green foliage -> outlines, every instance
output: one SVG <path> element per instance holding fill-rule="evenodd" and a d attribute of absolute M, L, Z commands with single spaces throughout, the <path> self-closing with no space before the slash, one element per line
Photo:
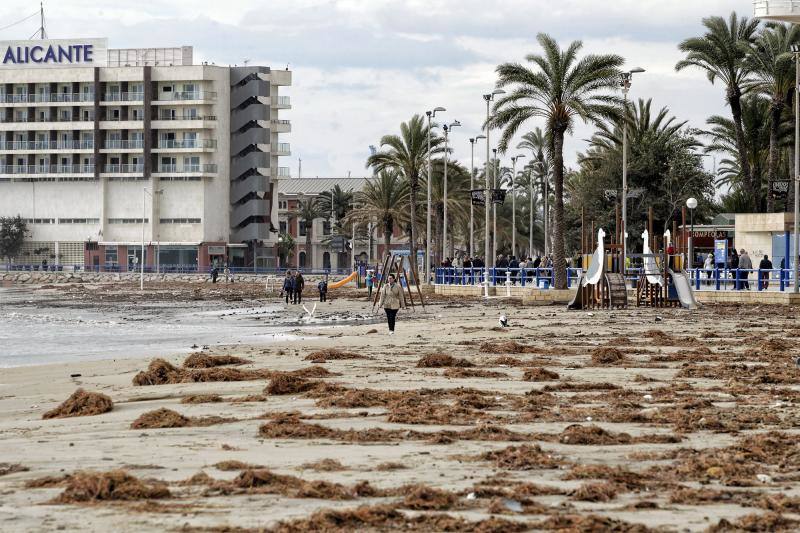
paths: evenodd
<path fill-rule="evenodd" d="M 27 223 L 18 215 L 14 217 L 0 217 L 0 258 L 5 258 L 10 261 L 18 255 L 22 247 L 24 240 L 27 235 Z"/>

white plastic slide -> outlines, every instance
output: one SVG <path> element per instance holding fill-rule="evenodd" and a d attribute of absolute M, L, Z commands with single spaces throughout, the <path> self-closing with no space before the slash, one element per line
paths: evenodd
<path fill-rule="evenodd" d="M 653 285 L 663 285 L 664 279 L 656 263 L 655 257 L 652 257 L 652 252 L 649 246 L 649 232 L 645 229 L 642 236 L 644 242 L 643 249 L 643 255 L 645 256 L 643 260 L 645 273 L 647 277 L 648 282 Z"/>
<path fill-rule="evenodd" d="M 597 236 L 597 247 L 592 257 L 591 262 L 584 277 L 583 278 L 581 286 L 596 285 L 600 280 L 603 274 L 604 258 L 604 240 L 605 234 L 602 228 L 599 228 Z"/>
<path fill-rule="evenodd" d="M 694 293 L 691 287 L 687 273 L 685 271 L 681 271 L 680 273 L 669 270 L 672 279 L 679 299 L 683 307 L 694 311 L 700 307 L 694 296 Z"/>

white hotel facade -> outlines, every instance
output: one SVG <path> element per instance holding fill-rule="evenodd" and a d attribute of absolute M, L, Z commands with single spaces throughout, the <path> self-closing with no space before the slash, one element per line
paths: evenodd
<path fill-rule="evenodd" d="M 124 271 L 139 261 L 144 226 L 145 265 L 180 265 L 205 267 L 214 262 L 247 265 L 274 266 L 278 224 L 277 178 L 289 176 L 288 168 L 279 166 L 279 157 L 289 155 L 289 145 L 281 141 L 281 134 L 290 132 L 290 121 L 279 119 L 279 110 L 291 108 L 288 97 L 278 95 L 280 87 L 291 85 L 291 72 L 259 66 L 233 67 L 193 63 L 193 47 L 133 49 L 107 49 L 107 39 L 0 41 L 0 216 L 23 216 L 30 232 L 17 263 L 80 266 Z"/>

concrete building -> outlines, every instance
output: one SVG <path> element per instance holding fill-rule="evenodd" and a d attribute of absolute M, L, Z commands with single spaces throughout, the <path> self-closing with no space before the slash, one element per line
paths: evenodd
<path fill-rule="evenodd" d="M 345 192 L 360 192 L 368 179 L 365 178 L 297 178 L 278 180 L 278 216 L 280 233 L 290 235 L 295 244 L 295 249 L 280 266 L 288 268 L 327 269 L 347 271 L 353 267 L 353 260 L 372 265 L 386 254 L 383 237 L 376 225 L 358 230 L 354 241 L 352 232 L 339 238 L 335 235 L 333 217 L 327 216 L 316 218 L 312 223 L 310 249 L 306 249 L 307 228 L 304 221 L 297 216 L 300 201 L 312 198 L 322 199 L 337 185 Z M 403 228 L 396 225 L 393 232 L 391 250 L 398 254 L 408 253 L 408 239 L 403 233 Z"/>
<path fill-rule="evenodd" d="M 276 179 L 289 176 L 288 168 L 279 166 L 279 158 L 290 154 L 289 145 L 282 142 L 279 135 L 291 131 L 290 121 L 279 119 L 279 110 L 290 108 L 289 97 L 279 95 L 279 87 L 291 85 L 291 72 L 259 66 L 234 67 L 194 63 L 192 47 L 132 49 L 107 49 L 107 39 L 0 41 L 0 216 L 20 215 L 27 220 L 30 233 L 18 263 L 82 266 L 98 269 L 127 270 L 143 260 L 149 270 L 158 264 L 170 268 L 203 268 L 215 262 L 244 266 L 275 266 L 274 246 L 278 233 Z M 143 239 L 145 243 L 144 258 L 140 257 Z"/>

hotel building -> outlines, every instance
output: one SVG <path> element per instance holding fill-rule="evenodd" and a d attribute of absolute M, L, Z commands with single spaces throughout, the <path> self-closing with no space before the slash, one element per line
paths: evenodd
<path fill-rule="evenodd" d="M 0 41 L 0 216 L 23 216 L 30 232 L 17 263 L 60 265 L 125 271 L 140 262 L 142 240 L 145 244 L 144 264 L 151 270 L 156 264 L 203 268 L 215 262 L 274 267 L 278 227 L 277 178 L 289 176 L 288 168 L 279 166 L 279 158 L 290 153 L 280 134 L 290 132 L 290 121 L 279 119 L 279 110 L 290 108 L 289 97 L 279 95 L 279 88 L 291 85 L 291 71 L 260 66 L 233 67 L 194 63 L 192 47 L 132 49 L 108 49 L 106 39 Z"/>

